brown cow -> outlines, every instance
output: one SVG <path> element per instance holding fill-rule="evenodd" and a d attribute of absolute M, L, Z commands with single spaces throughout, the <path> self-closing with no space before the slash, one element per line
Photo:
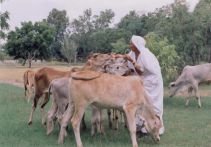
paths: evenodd
<path fill-rule="evenodd" d="M 82 71 L 78 72 L 72 73 L 70 80 L 70 94 L 69 103 L 75 106 L 74 111 L 72 108 L 68 107 L 67 111 L 65 112 L 61 121 L 61 128 L 58 143 L 63 143 L 64 138 L 65 134 L 65 129 L 67 125 L 69 120 L 73 113 L 73 116 L 71 120 L 77 144 L 77 147 L 82 147 L 82 144 L 80 136 L 80 132 L 79 128 L 82 117 L 88 105 L 92 104 L 99 108 L 113 108 L 121 110 L 125 112 L 127 119 L 131 138 L 133 147 L 138 147 L 136 139 L 136 127 L 135 116 L 137 111 L 140 111 L 146 122 L 144 124 L 146 129 L 152 136 L 155 141 L 160 141 L 159 130 L 162 126 L 159 117 L 157 117 L 153 109 L 153 106 L 149 100 L 144 90 L 143 82 L 140 79 L 140 77 L 134 76 L 130 76 L 126 77 L 90 71 Z"/>
<path fill-rule="evenodd" d="M 83 70 L 88 70 L 95 71 L 112 74 L 116 75 L 127 76 L 132 74 L 132 72 L 130 68 L 128 66 L 128 61 L 133 62 L 131 58 L 126 56 L 127 55 L 115 54 L 107 54 L 95 53 L 91 55 L 90 55 L 88 59 L 88 60 L 83 68 Z M 109 108 L 107 112 L 108 116 L 109 124 L 109 128 L 113 128 L 114 125 L 114 129 L 118 129 L 119 117 L 117 110 L 113 110 L 113 122 L 112 124 L 111 111 Z M 120 115 L 122 115 L 121 113 L 120 111 Z M 126 124 L 125 125 L 126 127 Z"/>
<path fill-rule="evenodd" d="M 91 56 L 90 56 L 88 61 L 86 65 L 80 70 L 93 70 L 102 72 L 106 72 L 112 74 L 124 75 L 129 73 L 129 69 L 127 65 L 127 61 L 123 58 L 113 58 L 113 56 L 106 54 L 102 54 L 96 53 Z M 51 88 L 51 92 L 53 96 L 53 101 L 52 106 L 48 113 L 47 130 L 47 134 L 49 134 L 52 132 L 54 124 L 53 121 L 55 118 L 59 118 L 64 112 L 65 110 L 65 106 L 67 106 L 68 91 L 67 90 L 67 78 L 60 78 L 52 81 L 49 87 L 49 91 Z M 97 110 L 93 108 L 92 127 L 92 133 L 90 134 L 94 135 L 95 134 L 95 130 L 96 128 L 99 133 L 104 133 L 103 125 L 101 124 L 102 120 L 98 119 L 103 117 L 98 115 L 102 114 L 101 113 L 101 109 L 100 111 L 95 111 Z M 116 130 L 118 127 L 118 113 L 115 109 L 114 114 L 115 121 L 114 119 Z M 108 111 L 109 115 L 109 126 L 113 125 L 112 124 L 111 122 L 110 111 Z"/>
<path fill-rule="evenodd" d="M 42 120 L 42 124 L 46 123 L 45 122 L 44 113 L 44 108 L 47 103 L 49 100 L 48 93 L 45 92 L 49 89 L 48 88 L 50 83 L 53 79 L 64 77 L 70 77 L 71 72 L 69 71 L 59 71 L 52 68 L 45 67 L 43 68 L 42 68 L 35 73 L 34 81 L 35 91 L 33 99 L 32 107 L 28 123 L 28 125 L 31 125 L 32 123 L 33 114 L 37 106 L 37 104 L 42 95 L 45 94 L 45 97 L 43 101 L 41 106 Z"/>

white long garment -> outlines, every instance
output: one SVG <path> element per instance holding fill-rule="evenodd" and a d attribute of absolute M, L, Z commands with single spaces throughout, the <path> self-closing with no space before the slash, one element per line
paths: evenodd
<path fill-rule="evenodd" d="M 154 109 L 156 113 L 160 118 L 163 125 L 163 117 L 162 119 L 163 113 L 163 81 L 160 66 L 158 61 L 156 57 L 148 49 L 143 46 L 146 44 L 135 44 L 132 39 L 132 41 L 140 51 L 139 57 L 138 57 L 136 61 L 135 57 L 135 53 L 131 51 L 129 54 L 129 55 L 133 60 L 137 62 L 137 64 L 141 66 L 141 71 L 144 73 L 140 76 L 143 81 L 145 90 L 151 101 L 154 107 Z M 164 132 L 164 125 L 160 130 L 160 134 L 163 134 Z M 129 62 L 129 67 L 133 68 L 135 70 L 133 65 Z"/>

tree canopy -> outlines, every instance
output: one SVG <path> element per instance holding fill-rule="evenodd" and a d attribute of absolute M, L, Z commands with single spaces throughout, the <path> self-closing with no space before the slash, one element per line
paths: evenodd
<path fill-rule="evenodd" d="M 41 59 L 41 60 L 50 58 L 51 54 L 50 49 L 49 47 L 53 40 L 54 33 L 54 29 L 48 26 L 46 23 L 42 22 L 37 22 L 34 24 L 31 22 L 26 22 L 22 23 L 20 28 L 16 27 L 14 31 L 10 31 L 8 34 L 7 38 L 7 42 L 5 45 L 5 49 L 9 55 L 14 57 L 14 59 L 18 59 L 20 58 L 24 60 L 24 61 L 28 60 L 29 62 L 29 67 L 31 67 L 31 61 L 36 58 L 37 59 Z"/>

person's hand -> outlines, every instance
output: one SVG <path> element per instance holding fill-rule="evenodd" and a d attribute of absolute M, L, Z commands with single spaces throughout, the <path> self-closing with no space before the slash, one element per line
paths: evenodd
<path fill-rule="evenodd" d="M 132 63 L 132 64 L 136 62 L 127 54 L 126 55 L 125 53 L 124 58 Z"/>
<path fill-rule="evenodd" d="M 139 65 L 135 62 L 134 64 L 133 64 L 135 69 L 137 69 L 141 71 L 141 66 Z"/>

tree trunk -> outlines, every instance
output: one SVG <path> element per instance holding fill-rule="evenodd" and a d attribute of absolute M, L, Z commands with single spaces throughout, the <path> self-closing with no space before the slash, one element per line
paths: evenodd
<path fill-rule="evenodd" d="M 32 58 L 29 58 L 28 60 L 29 64 L 28 68 L 31 68 L 32 62 Z"/>
<path fill-rule="evenodd" d="M 211 63 L 211 47 L 209 47 L 208 51 L 209 49 L 208 58 L 208 62 Z"/>
<path fill-rule="evenodd" d="M 77 51 L 74 56 L 74 63 L 78 62 L 77 61 Z"/>

